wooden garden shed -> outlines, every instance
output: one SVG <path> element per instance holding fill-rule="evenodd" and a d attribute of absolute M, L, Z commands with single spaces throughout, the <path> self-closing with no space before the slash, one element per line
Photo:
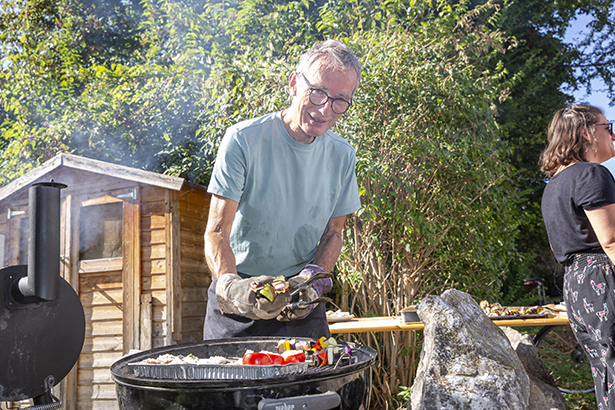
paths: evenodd
<path fill-rule="evenodd" d="M 211 197 L 204 187 L 188 183 L 178 178 L 67 154 L 60 154 L 34 170 L 0 189 L 0 267 L 27 264 L 28 206 L 28 190 L 32 183 L 54 181 L 68 185 L 61 193 L 61 268 L 63 276 L 77 292 L 84 308 L 86 320 L 86 338 L 78 362 L 60 386 L 59 393 L 66 409 L 117 409 L 115 385 L 110 376 L 110 365 L 132 349 L 144 350 L 165 345 L 201 340 L 208 288 L 211 278 L 204 256 L 204 234 Z"/>

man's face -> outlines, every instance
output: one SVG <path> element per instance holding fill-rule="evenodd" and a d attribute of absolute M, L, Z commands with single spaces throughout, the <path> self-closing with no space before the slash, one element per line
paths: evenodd
<path fill-rule="evenodd" d="M 330 99 L 322 105 L 318 106 L 311 103 L 309 96 L 311 91 L 308 83 L 314 88 L 322 90 L 331 98 L 341 98 L 350 102 L 357 83 L 357 76 L 354 70 L 339 71 L 328 68 L 317 61 L 308 72 L 304 73 L 305 79 L 301 78 L 302 74 L 292 73 L 289 81 L 291 93 L 293 100 L 290 110 L 293 132 L 302 134 L 306 137 L 315 138 L 321 136 L 335 124 L 342 114 L 336 114 L 332 109 Z"/>

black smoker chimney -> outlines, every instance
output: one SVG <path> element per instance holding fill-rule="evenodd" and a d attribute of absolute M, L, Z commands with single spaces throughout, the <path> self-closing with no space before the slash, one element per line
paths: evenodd
<path fill-rule="evenodd" d="M 57 183 L 53 181 L 34 184 L 29 188 L 29 230 L 28 253 L 28 276 L 20 279 L 18 288 L 22 295 L 29 298 L 29 302 L 40 301 L 51 301 L 57 298 L 60 281 L 60 189 L 67 188 L 65 184 Z"/>

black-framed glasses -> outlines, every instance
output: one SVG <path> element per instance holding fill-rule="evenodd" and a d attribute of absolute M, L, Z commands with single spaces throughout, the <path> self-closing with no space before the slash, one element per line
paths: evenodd
<path fill-rule="evenodd" d="M 613 134 L 613 122 L 609 122 L 605 123 L 600 123 L 595 125 L 607 125 L 608 127 L 609 133 L 612 134 Z"/>
<path fill-rule="evenodd" d="M 311 103 L 317 106 L 321 106 L 325 104 L 331 99 L 331 108 L 334 113 L 340 115 L 345 113 L 350 107 L 353 103 L 341 98 L 333 98 L 329 96 L 326 92 L 320 89 L 316 88 L 312 86 L 304 75 L 300 74 L 303 78 L 308 86 L 310 90 L 309 99 Z"/>

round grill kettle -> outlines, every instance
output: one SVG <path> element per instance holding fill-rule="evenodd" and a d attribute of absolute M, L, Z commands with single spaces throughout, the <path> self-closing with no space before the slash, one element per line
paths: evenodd
<path fill-rule="evenodd" d="M 29 216 L 28 265 L 11 266 L 0 270 L 0 401 L 19 401 L 32 398 L 35 405 L 32 409 L 50 409 L 62 404 L 52 395 L 52 388 L 63 380 L 77 361 L 85 339 L 85 317 L 82 305 L 76 292 L 60 275 L 60 191 L 67 185 L 51 182 L 33 184 L 29 189 Z"/>

